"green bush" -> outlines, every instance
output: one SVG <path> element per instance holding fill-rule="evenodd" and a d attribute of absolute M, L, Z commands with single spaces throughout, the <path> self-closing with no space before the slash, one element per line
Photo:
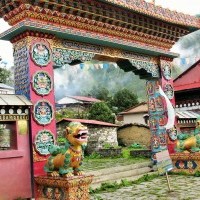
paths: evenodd
<path fill-rule="evenodd" d="M 66 138 L 60 137 L 57 138 L 57 143 L 65 143 L 66 142 Z"/>
<path fill-rule="evenodd" d="M 96 102 L 98 103 L 94 103 L 90 109 L 88 114 L 88 118 L 90 119 L 102 121 L 112 123 L 114 123 L 114 118 L 115 118 L 111 110 L 105 102 Z"/>
<path fill-rule="evenodd" d="M 130 145 L 129 148 L 134 149 L 144 149 L 144 145 L 143 147 L 142 145 L 137 143 L 134 143 Z"/>

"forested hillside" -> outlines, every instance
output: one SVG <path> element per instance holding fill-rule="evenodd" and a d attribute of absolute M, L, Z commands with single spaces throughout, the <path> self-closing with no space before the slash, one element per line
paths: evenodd
<path fill-rule="evenodd" d="M 131 72 L 125 72 L 121 69 L 114 63 L 100 63 L 102 64 L 96 63 L 88 63 L 81 65 L 71 66 L 67 65 L 63 68 L 57 69 L 55 71 L 55 79 L 56 95 L 56 99 L 59 99 L 66 95 L 90 95 L 91 91 L 95 88 L 106 88 L 112 96 L 116 92 L 121 89 L 126 88 L 131 91 L 138 96 L 138 101 L 142 101 L 146 100 L 146 94 L 145 85 L 146 81 L 138 78 L 140 77 L 135 75 Z"/>

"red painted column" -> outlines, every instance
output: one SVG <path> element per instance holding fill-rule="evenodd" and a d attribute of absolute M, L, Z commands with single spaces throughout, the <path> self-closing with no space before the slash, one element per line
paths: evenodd
<path fill-rule="evenodd" d="M 56 133 L 56 123 L 54 115 L 55 107 L 55 102 L 53 82 L 54 82 L 53 77 L 53 70 L 52 53 L 50 45 L 50 40 L 52 36 L 36 33 L 30 32 L 26 32 L 13 39 L 14 47 L 18 45 L 18 52 L 14 52 L 14 59 L 21 59 L 20 65 L 15 71 L 15 90 L 16 94 L 22 94 L 26 96 L 33 104 L 30 120 L 30 131 L 32 142 L 33 162 L 33 166 L 34 176 L 41 175 L 45 173 L 43 169 L 47 158 L 49 153 L 47 148 L 51 145 L 55 143 Z"/>

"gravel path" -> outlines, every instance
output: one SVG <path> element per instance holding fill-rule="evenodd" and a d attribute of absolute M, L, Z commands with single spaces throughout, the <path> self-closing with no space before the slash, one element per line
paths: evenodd
<path fill-rule="evenodd" d="M 152 180 L 153 181 L 144 182 L 140 184 L 127 187 L 124 187 L 114 192 L 105 193 L 97 194 L 91 196 L 91 200 L 200 200 L 200 177 L 189 176 L 175 175 L 170 175 L 169 177 L 172 190 L 173 191 L 169 192 L 167 184 L 166 177 L 165 176 L 161 176 Z"/>

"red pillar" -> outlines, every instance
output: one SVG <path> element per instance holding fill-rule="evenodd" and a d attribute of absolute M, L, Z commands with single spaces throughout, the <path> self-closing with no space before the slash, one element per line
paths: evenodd
<path fill-rule="evenodd" d="M 30 132 L 32 141 L 33 161 L 33 168 L 34 176 L 45 174 L 43 168 L 47 158 L 48 154 L 48 148 L 50 145 L 55 143 L 56 133 L 56 123 L 54 115 L 55 107 L 55 102 L 53 82 L 54 82 L 53 70 L 52 53 L 49 41 L 51 41 L 52 36 L 50 35 L 30 32 L 25 32 L 14 38 L 12 41 L 14 45 L 14 59 L 16 68 L 15 71 L 15 90 L 16 94 L 22 94 L 26 96 L 33 104 L 31 115 L 30 124 Z M 19 49 L 16 52 L 15 49 Z"/>

